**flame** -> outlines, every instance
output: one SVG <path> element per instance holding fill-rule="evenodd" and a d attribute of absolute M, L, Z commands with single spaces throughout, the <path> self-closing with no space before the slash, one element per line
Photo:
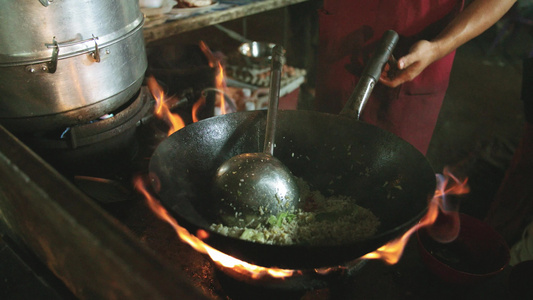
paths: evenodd
<path fill-rule="evenodd" d="M 224 96 L 227 87 L 226 82 L 226 77 L 224 73 L 224 69 L 220 61 L 211 51 L 205 42 L 201 41 L 199 43 L 199 47 L 206 57 L 211 68 L 217 68 L 217 73 L 215 79 L 215 89 L 210 89 L 208 90 L 217 92 L 215 105 L 220 107 L 220 114 L 223 115 L 228 113 L 227 105 L 225 101 Z M 198 119 L 196 113 L 198 109 L 205 102 L 205 98 L 203 103 L 199 104 L 195 110 L 193 106 L 193 121 L 195 118 Z"/>
<path fill-rule="evenodd" d="M 215 67 L 215 66 L 218 61 L 209 48 L 205 42 L 201 41 L 199 42 L 199 46 L 201 50 L 204 54 L 208 60 L 209 65 L 211 68 Z"/>
<path fill-rule="evenodd" d="M 296 275 L 301 275 L 303 271 L 297 270 L 273 268 L 268 268 L 251 264 L 225 254 L 205 244 L 202 240 L 209 238 L 209 233 L 203 230 L 198 230 L 195 237 L 184 228 L 180 226 L 177 222 L 159 202 L 147 190 L 144 180 L 140 176 L 134 179 L 134 187 L 145 196 L 147 203 L 152 211 L 161 219 L 170 224 L 174 229 L 182 241 L 188 244 L 198 252 L 209 255 L 212 260 L 221 267 L 229 268 L 238 273 L 253 279 L 257 279 L 267 276 L 274 278 L 285 278 Z M 394 264 L 398 262 L 411 235 L 418 229 L 429 226 L 434 225 L 437 219 L 442 213 L 449 216 L 458 216 L 457 210 L 449 210 L 446 206 L 445 196 L 450 195 L 461 195 L 469 192 L 466 179 L 462 181 L 455 177 L 446 168 L 443 175 L 437 175 L 438 183 L 434 196 L 428 204 L 428 210 L 425 216 L 421 219 L 419 223 L 410 228 L 406 233 L 399 238 L 388 243 L 374 251 L 363 256 L 349 263 L 345 266 L 315 269 L 316 274 L 325 275 L 336 270 L 348 268 L 352 264 L 363 259 L 380 259 L 389 264 Z"/>
<path fill-rule="evenodd" d="M 202 97 L 196 101 L 193 105 L 192 110 L 192 118 L 193 122 L 198 122 L 199 120 L 198 114 L 199 108 L 205 105 L 205 97 Z"/>
<path fill-rule="evenodd" d="M 411 235 L 419 229 L 428 226 L 434 225 L 438 218 L 443 214 L 453 221 L 447 223 L 448 230 L 443 230 L 441 225 L 440 230 L 431 236 L 438 237 L 443 241 L 451 241 L 456 238 L 459 230 L 459 220 L 458 211 L 449 208 L 445 200 L 445 196 L 454 195 L 461 195 L 469 192 L 469 188 L 466 184 L 468 179 L 462 181 L 449 172 L 445 167 L 443 175 L 437 174 L 438 184 L 435 193 L 428 206 L 428 210 L 425 216 L 415 225 L 399 238 L 388 243 L 374 251 L 363 256 L 362 259 L 380 259 L 389 264 L 394 264 L 398 262 L 402 255 L 405 247 Z M 441 237 L 446 236 L 446 238 Z"/>
<path fill-rule="evenodd" d="M 220 62 L 217 62 L 217 66 L 218 72 L 216 76 L 215 82 L 217 90 L 221 91 L 221 92 L 218 98 L 220 101 L 219 105 L 221 110 L 219 114 L 223 115 L 227 113 L 226 105 L 224 97 L 224 95 L 226 88 L 226 84 L 225 79 L 224 70 Z"/>
<path fill-rule="evenodd" d="M 215 105 L 220 106 L 220 114 L 223 115 L 227 113 L 228 111 L 226 107 L 226 103 L 224 98 L 224 94 L 226 89 L 226 84 L 225 79 L 224 70 L 221 64 L 217 62 L 218 67 L 217 68 L 217 74 L 215 78 L 215 88 L 209 88 L 205 89 L 202 93 L 202 97 L 195 102 L 192 108 L 192 118 L 193 122 L 199 121 L 198 113 L 201 107 L 205 105 L 206 102 L 207 92 L 216 92 L 216 98 Z"/>
<path fill-rule="evenodd" d="M 164 120 L 168 124 L 169 128 L 168 135 L 170 135 L 185 126 L 183 119 L 177 114 L 172 113 L 168 107 L 165 102 L 165 94 L 163 90 L 154 77 L 151 76 L 147 78 L 147 84 L 151 93 L 156 101 L 155 112 L 154 110 L 155 115 Z"/>
<path fill-rule="evenodd" d="M 214 262 L 223 267 L 230 268 L 239 273 L 254 279 L 258 279 L 264 276 L 269 276 L 275 278 L 283 278 L 292 276 L 300 271 L 275 268 L 269 268 L 253 265 L 232 257 L 217 250 L 204 243 L 201 239 L 205 239 L 209 237 L 209 233 L 203 230 L 198 230 L 197 236 L 190 233 L 184 228 L 180 226 L 177 222 L 159 202 L 148 191 L 144 180 L 141 176 L 134 178 L 134 185 L 137 190 L 145 196 L 148 205 L 153 212 L 161 219 L 170 224 L 183 242 L 189 244 L 192 248 L 201 253 L 209 255 Z"/>
<path fill-rule="evenodd" d="M 172 114 L 165 102 L 165 96 L 164 91 L 153 76 L 149 76 L 147 79 L 147 84 L 151 93 L 156 101 L 156 106 L 154 110 L 155 115 L 167 122 L 169 127 L 168 136 L 185 126 L 183 119 L 177 114 Z M 223 66 L 217 58 L 213 54 L 208 47 L 203 41 L 200 41 L 199 46 L 202 51 L 206 56 L 210 67 L 212 68 L 217 67 L 217 73 L 215 79 L 215 88 L 205 89 L 217 92 L 215 104 L 216 105 L 220 106 L 220 114 L 225 114 L 228 112 L 226 103 L 223 96 L 227 87 Z M 202 97 L 193 104 L 192 111 L 192 122 L 198 122 L 199 120 L 198 113 L 201 107 L 205 105 L 206 102 L 204 93 L 202 93 Z"/>

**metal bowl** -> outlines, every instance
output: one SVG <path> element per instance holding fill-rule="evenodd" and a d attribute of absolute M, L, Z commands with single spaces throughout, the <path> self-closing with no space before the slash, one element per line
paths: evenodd
<path fill-rule="evenodd" d="M 258 42 L 254 41 L 252 42 L 246 42 L 240 45 L 238 49 L 239 53 L 243 55 L 246 62 L 251 65 L 270 66 L 272 55 L 272 50 L 277 45 L 273 43 L 263 42 Z"/>

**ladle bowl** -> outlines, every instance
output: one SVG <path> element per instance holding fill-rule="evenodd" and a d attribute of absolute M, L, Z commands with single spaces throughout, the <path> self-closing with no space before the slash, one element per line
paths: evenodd
<path fill-rule="evenodd" d="M 220 202 L 227 202 L 225 214 L 234 216 L 236 212 L 239 217 L 249 222 L 246 218 L 252 217 L 276 215 L 294 208 L 294 202 L 299 200 L 298 186 L 295 179 L 289 169 L 278 159 L 266 153 L 246 153 L 235 156 L 223 163 L 219 168 L 217 172 L 216 188 L 221 198 Z"/>

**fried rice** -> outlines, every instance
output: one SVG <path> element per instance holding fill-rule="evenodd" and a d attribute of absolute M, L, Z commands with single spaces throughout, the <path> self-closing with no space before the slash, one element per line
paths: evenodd
<path fill-rule="evenodd" d="M 355 199 L 345 196 L 334 196 L 326 197 L 318 191 L 312 191 L 307 183 L 301 179 L 297 179 L 300 190 L 300 207 L 295 212 L 284 212 L 277 216 L 270 216 L 260 223 L 246 226 L 228 226 L 220 223 L 211 225 L 209 229 L 224 235 L 259 243 L 281 245 L 292 245 L 296 244 L 311 245 L 331 245 L 355 242 L 369 237 L 375 234 L 380 224 L 379 219 L 369 210 L 356 204 Z"/>

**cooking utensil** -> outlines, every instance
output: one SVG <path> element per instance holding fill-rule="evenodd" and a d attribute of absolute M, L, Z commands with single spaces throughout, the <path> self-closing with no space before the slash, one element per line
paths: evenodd
<path fill-rule="evenodd" d="M 0 122 L 13 131 L 51 130 L 91 121 L 118 108 L 132 98 L 140 90 L 147 65 L 142 28 L 145 21 L 137 0 L 119 1 L 97 0 L 91 1 L 45 1 L 46 6 L 37 1 L 27 1 L 23 2 L 3 1 L 0 16 L 3 24 L 0 28 Z"/>
<path fill-rule="evenodd" d="M 263 152 L 243 153 L 235 156 L 224 162 L 216 171 L 214 182 L 214 195 L 220 200 L 213 203 L 219 208 L 227 225 L 236 225 L 235 220 L 243 220 L 243 225 L 270 216 L 293 210 L 299 200 L 299 193 L 296 181 L 288 168 L 280 161 L 273 156 L 275 134 L 276 130 L 276 119 L 278 107 L 281 77 L 283 62 L 283 49 L 280 45 L 273 48 L 272 59 L 271 78 L 265 138 Z M 238 214 L 239 218 L 234 217 Z"/>
<path fill-rule="evenodd" d="M 389 132 L 358 120 L 353 116 L 348 117 L 311 111 L 280 111 L 277 116 L 276 157 L 286 165 L 296 177 L 300 177 L 325 195 L 345 195 L 356 199 L 357 204 L 370 210 L 380 219 L 381 223 L 375 235 L 362 240 L 339 245 L 323 245 L 317 246 L 295 245 L 285 246 L 261 244 L 229 237 L 209 230 L 210 224 L 220 221 L 218 211 L 213 209 L 215 199 L 207 188 L 212 184 L 215 172 L 222 162 L 238 154 L 257 151 L 262 148 L 266 115 L 264 111 L 234 113 L 207 119 L 187 126 L 173 134 L 159 145 L 150 161 L 150 170 L 153 176 L 154 184 L 162 203 L 184 228 L 194 234 L 200 228 L 210 235 L 202 241 L 227 254 L 256 265 L 296 269 L 308 269 L 341 265 L 374 250 L 402 234 L 419 221 L 426 211 L 428 200 L 433 196 L 436 184 L 435 173 L 424 156 L 411 145 Z M 376 53 L 390 52 L 397 39 L 396 33 L 386 33 Z M 386 55 L 374 55 L 369 65 L 375 65 L 375 60 Z M 379 79 L 379 75 L 367 81 L 371 84 Z M 359 106 L 356 102 L 351 108 L 354 112 Z"/>

